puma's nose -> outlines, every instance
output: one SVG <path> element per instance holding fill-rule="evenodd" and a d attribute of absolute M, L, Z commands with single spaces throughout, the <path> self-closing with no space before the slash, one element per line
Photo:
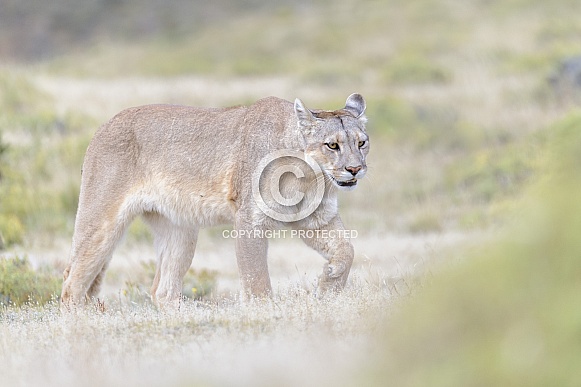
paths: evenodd
<path fill-rule="evenodd" d="M 362 169 L 362 166 L 353 167 L 349 166 L 344 168 L 354 176 Z"/>

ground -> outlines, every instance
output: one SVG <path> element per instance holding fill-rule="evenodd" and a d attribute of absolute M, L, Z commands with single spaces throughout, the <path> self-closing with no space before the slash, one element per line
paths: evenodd
<path fill-rule="evenodd" d="M 353 241 L 356 257 L 347 287 L 342 294 L 316 299 L 313 291 L 325 260 L 297 239 L 272 240 L 269 253 L 269 265 L 275 295 L 271 301 L 244 304 L 238 298 L 239 286 L 233 240 L 222 238 L 220 228 L 201 232 L 193 266 L 196 271 L 208 270 L 216 275 L 214 293 L 203 301 L 187 301 L 180 313 L 168 315 L 157 310 L 147 301 L 150 279 L 144 276 L 144 265 L 155 260 L 153 246 L 147 238 L 126 240 L 116 251 L 108 272 L 102 293 L 106 311 L 91 310 L 61 315 L 57 304 L 4 311 L 2 319 L 3 357 L 7 372 L 3 373 L 2 386 L 19 384 L 74 385 L 89 378 L 91 385 L 166 385 L 166 379 L 175 384 L 196 382 L 215 385 L 267 385 L 275 381 L 283 385 L 329 385 L 339 383 L 365 369 L 367 351 L 373 344 L 368 335 L 377 325 L 393 300 L 408 296 L 437 252 L 466 240 L 467 234 L 458 232 L 407 234 L 380 229 L 361 229 Z M 283 79 L 259 80 L 241 80 L 219 83 L 201 79 L 97 81 L 55 78 L 37 74 L 32 80 L 38 88 L 54 98 L 57 110 L 63 114 L 72 110 L 99 117 L 110 116 L 123 107 L 157 101 L 197 100 L 216 104 L 227 90 L 229 98 L 245 100 L 255 95 L 265 94 L 274 88 L 290 95 L 288 82 Z M 41 242 L 22 247 L 15 246 L 2 254 L 6 257 L 27 255 L 34 267 L 48 265 L 63 268 L 68 258 L 70 239 L 58 238 L 49 243 Z M 369 179 L 364 180 L 357 189 L 362 196 L 373 190 L 373 163 Z M 357 208 L 352 205 L 343 212 L 347 226 Z"/>
<path fill-rule="evenodd" d="M 340 212 L 347 228 L 356 230 L 354 266 L 344 293 L 319 299 L 312 292 L 324 260 L 295 239 L 272 240 L 269 263 L 275 295 L 266 302 L 241 303 L 233 240 L 223 239 L 220 228 L 202 231 L 193 264 L 194 278 L 204 271 L 211 279 L 211 292 L 200 300 L 189 299 L 178 314 L 163 313 L 148 303 L 153 247 L 143 223 L 136 222 L 113 257 L 102 294 L 105 306 L 62 315 L 57 302 L 0 308 L 0 385 L 142 385 L 443 385 L 549 385 L 578 385 L 579 293 L 577 218 L 579 123 L 578 102 L 559 92 L 549 82 L 561 62 L 580 54 L 579 1 L 403 1 L 347 0 L 341 3 L 284 1 L 262 6 L 253 1 L 173 2 L 161 12 L 156 3 L 107 2 L 108 7 L 68 7 L 65 0 L 54 0 L 43 13 L 21 1 L 0 16 L 0 177 L 0 257 L 27 257 L 35 269 L 48 271 L 58 279 L 68 260 L 84 151 L 98 126 L 126 107 L 150 103 L 171 103 L 204 106 L 247 104 L 272 94 L 291 101 L 298 96 L 311 108 L 340 108 L 349 94 L 359 91 L 367 100 L 371 146 L 368 175 L 354 192 L 340 193 Z"/>

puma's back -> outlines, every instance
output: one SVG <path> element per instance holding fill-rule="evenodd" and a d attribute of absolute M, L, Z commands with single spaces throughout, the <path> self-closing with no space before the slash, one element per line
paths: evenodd
<path fill-rule="evenodd" d="M 171 217 L 195 219 L 198 223 L 206 225 L 232 220 L 227 200 L 232 191 L 232 176 L 244 137 L 239 129 L 247 111 L 245 107 L 222 109 L 202 109 L 182 106 L 164 105 L 149 105 L 128 109 L 120 113 L 100 128 L 90 143 L 84 160 L 82 178 L 82 190 L 91 192 L 93 200 L 96 194 L 110 197 L 113 193 L 124 206 L 141 206 L 149 211 L 165 213 Z M 190 211 L 209 204 L 208 216 L 201 211 Z M 89 206 L 79 205 L 79 211 L 93 211 Z"/>

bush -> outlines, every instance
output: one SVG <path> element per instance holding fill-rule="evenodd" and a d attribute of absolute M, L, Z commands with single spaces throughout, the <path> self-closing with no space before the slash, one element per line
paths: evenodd
<path fill-rule="evenodd" d="M 20 241 L 23 231 L 22 225 L 18 218 L 10 215 L 2 214 L 1 207 L 2 205 L 0 201 L 0 250 L 4 249 L 5 246 Z M 2 142 L 2 133 L 0 130 L 0 187 L 3 183 L 3 177 L 5 166 L 4 155 L 8 147 Z"/>
<path fill-rule="evenodd" d="M 82 159 L 90 137 L 84 126 L 93 128 L 92 121 L 83 116 L 69 114 L 62 116 L 56 113 L 51 99 L 46 97 L 25 78 L 9 72 L 0 71 L 0 134 L 9 134 L 17 140 L 8 147 L 0 141 L 0 248 L 25 242 L 27 237 L 34 233 L 37 240 L 43 237 L 50 241 L 58 234 L 71 231 L 77 204 Z"/>
<path fill-rule="evenodd" d="M 62 283 L 59 275 L 46 268 L 36 271 L 31 266 L 27 258 L 21 258 L 16 256 L 8 259 L 0 259 L 0 305 L 9 305 L 20 306 L 29 302 L 33 303 L 44 304 L 51 300 L 59 297 Z"/>
<path fill-rule="evenodd" d="M 442 220 L 440 214 L 439 214 L 433 210 L 423 209 L 411 219 L 408 229 L 409 233 L 416 234 L 440 232 L 443 230 Z"/>
<path fill-rule="evenodd" d="M 2 133 L 0 130 L 0 169 L 2 164 L 2 159 L 3 155 L 7 149 L 7 145 L 3 143 L 2 138 Z M 1 175 L 0 173 L 0 177 L 1 179 Z M 0 171 L 1 173 L 1 169 Z"/>
<path fill-rule="evenodd" d="M 420 151 L 424 151 L 438 148 L 453 151 L 471 151 L 485 144 L 490 140 L 486 137 L 484 128 L 464 120 L 456 107 L 445 104 L 441 105 L 427 104 L 413 104 L 398 98 L 388 96 L 369 100 L 368 116 L 370 117 L 369 129 L 375 133 L 383 135 L 399 144 L 408 144 Z M 501 132 L 496 136 L 503 136 Z"/>
<path fill-rule="evenodd" d="M 512 146 L 504 146 L 497 149 L 486 148 L 468 155 L 464 159 L 462 163 L 455 163 L 447 168 L 445 178 L 447 189 L 451 192 L 459 191 L 463 193 L 468 193 L 470 198 L 474 201 L 487 203 L 499 198 L 520 192 L 522 187 L 534 173 L 534 156 L 527 153 L 528 149 Z"/>
<path fill-rule="evenodd" d="M 3 141 L 1 127 L 0 129 L 0 183 L 1 185 L 2 175 L 3 177 L 4 159 L 4 154 L 5 154 L 7 150 L 7 146 Z"/>
<path fill-rule="evenodd" d="M 405 386 L 427 385 L 434 386 L 448 386 L 481 385 L 574 386 L 581 380 L 581 370 L 578 366 L 581 337 L 581 310 L 578 303 L 581 290 L 581 239 L 578 234 L 581 229 L 581 203 L 578 196 L 581 191 L 581 133 L 578 129 L 581 124 L 581 115 L 576 114 L 551 128 L 551 137 L 544 177 L 529 193 L 518 213 L 519 221 L 487 244 L 466 253 L 467 257 L 458 264 L 441 273 L 392 319 L 386 332 L 386 348 L 378 363 L 373 377 L 376 385 L 382 385 L 388 377 L 392 385 Z"/>
<path fill-rule="evenodd" d="M 396 57 L 394 61 L 390 63 L 384 72 L 384 78 L 388 83 L 397 84 L 410 84 L 433 83 L 441 84 L 450 82 L 452 79 L 452 73 L 443 67 L 436 64 L 429 58 L 418 56 L 409 56 L 404 55 Z"/>
<path fill-rule="evenodd" d="M 20 221 L 18 217 L 12 214 L 4 214 L 0 213 L 0 250 L 1 250 L 8 246 L 22 242 L 22 238 L 24 233 L 24 227 Z"/>
<path fill-rule="evenodd" d="M 202 299 L 211 295 L 216 288 L 216 280 L 217 272 L 205 269 L 201 270 L 196 270 L 190 267 L 184 278 L 182 293 L 183 296 L 191 299 Z"/>
<path fill-rule="evenodd" d="M 200 300 L 210 296 L 216 290 L 216 282 L 217 272 L 205 269 L 201 270 L 197 270 L 190 268 L 184 276 L 182 290 L 182 296 L 188 299 Z M 142 275 L 135 280 L 129 280 L 125 282 L 125 286 L 122 293 L 129 301 L 138 304 L 148 302 L 151 300 L 148 288 L 153 281 L 156 270 L 156 261 L 142 262 Z"/>

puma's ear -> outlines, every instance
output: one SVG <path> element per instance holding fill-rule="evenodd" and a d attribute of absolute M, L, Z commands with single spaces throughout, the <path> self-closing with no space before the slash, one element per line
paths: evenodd
<path fill-rule="evenodd" d="M 300 126 L 307 126 L 314 121 L 314 118 L 312 113 L 309 109 L 305 107 L 303 103 L 300 99 L 296 98 L 294 104 L 294 109 Z"/>
<path fill-rule="evenodd" d="M 346 101 L 345 109 L 350 111 L 355 114 L 356 117 L 363 121 L 366 121 L 364 114 L 366 107 L 366 103 L 364 99 L 360 94 L 354 93 L 349 96 Z"/>

